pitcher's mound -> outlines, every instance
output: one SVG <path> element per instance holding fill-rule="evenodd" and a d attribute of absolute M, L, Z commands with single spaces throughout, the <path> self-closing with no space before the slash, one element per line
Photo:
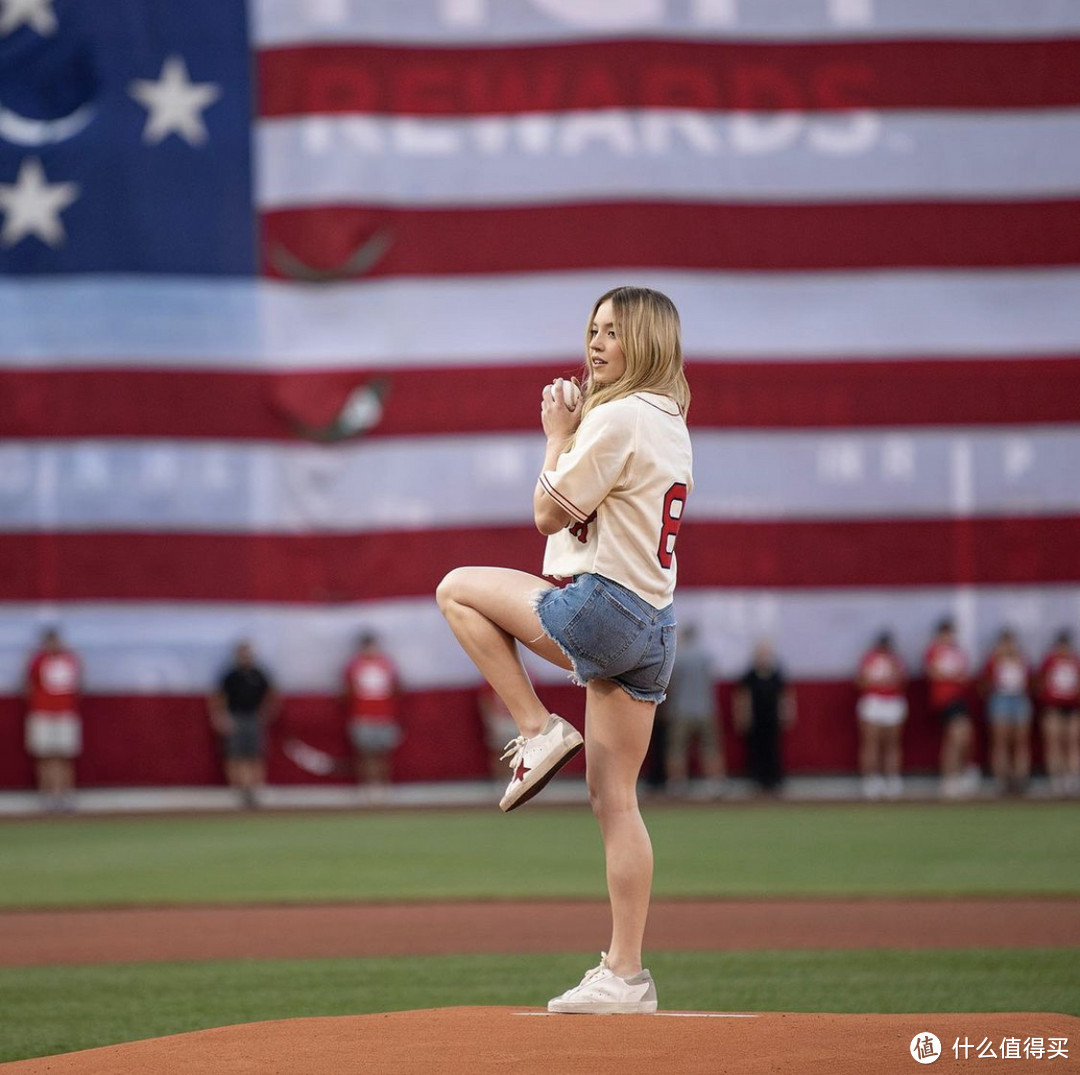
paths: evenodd
<path fill-rule="evenodd" d="M 910 1051 L 912 1039 L 930 1033 L 940 1040 L 939 1070 L 964 1062 L 953 1057 L 954 1040 L 970 1043 L 969 1060 L 987 1043 L 999 1059 L 1014 1040 L 1022 1060 L 1024 1039 L 1040 1038 L 1045 1051 L 1051 1039 L 1065 1039 L 1070 1061 L 1080 1049 L 1080 1019 L 1056 1013 L 867 1015 L 707 1013 L 660 1013 L 654 1016 L 550 1016 L 538 1010 L 493 1007 L 436 1009 L 344 1017 L 311 1018 L 238 1025 L 2 1065 L 4 1075 L 159 1075 L 181 1071 L 185 1075 L 310 1075 L 315 1072 L 331 1075 L 494 1075 L 543 1073 L 547 1075 L 616 1075 L 801 1073 L 821 1069 L 835 1075 L 918 1071 Z"/>

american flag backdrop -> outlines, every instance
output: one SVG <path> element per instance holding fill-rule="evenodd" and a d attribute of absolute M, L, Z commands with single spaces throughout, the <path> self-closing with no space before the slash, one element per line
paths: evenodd
<path fill-rule="evenodd" d="M 531 524 L 531 490 L 542 455 L 536 405 L 544 382 L 579 368 L 584 320 L 596 295 L 623 282 L 668 292 L 682 312 L 691 389 L 696 485 L 679 542 L 679 617 L 698 621 L 725 678 L 739 674 L 757 637 L 772 636 L 800 690 L 800 722 L 790 747 L 796 769 L 841 769 L 855 763 L 849 678 L 873 634 L 889 626 L 914 667 L 937 617 L 951 612 L 974 656 L 1008 622 L 1035 658 L 1059 626 L 1080 626 L 1080 4 L 1058 0 L 254 0 L 0 0 L 0 757 L 0 786 L 27 783 L 17 696 L 25 658 L 43 624 L 56 622 L 86 662 L 88 782 L 198 782 L 217 778 L 202 698 L 236 639 L 249 637 L 287 696 L 285 719 L 313 742 L 336 742 L 335 691 L 358 628 L 375 628 L 402 667 L 409 727 L 398 775 L 418 779 L 480 775 L 485 764 L 473 698 L 478 677 L 438 615 L 432 590 L 451 566 L 483 562 L 539 571 L 543 541 Z M 581 703 L 558 670 L 536 667 L 539 682 L 569 714 Z M 934 762 L 933 726 L 925 722 L 908 759 Z M 439 731 L 455 721 L 476 735 L 439 743 Z M 271 775 L 300 779 L 279 756 Z"/>

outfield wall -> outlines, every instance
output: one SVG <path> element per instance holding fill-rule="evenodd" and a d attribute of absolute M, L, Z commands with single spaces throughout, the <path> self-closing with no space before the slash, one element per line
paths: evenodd
<path fill-rule="evenodd" d="M 216 785 L 224 779 L 217 744 L 209 726 L 205 698 L 191 695 L 87 696 L 84 700 L 84 752 L 77 765 L 80 786 L 173 786 Z M 407 735 L 394 760 L 394 781 L 417 782 L 483 778 L 489 771 L 474 690 L 432 690 L 407 693 L 403 712 Z M 785 740 L 785 758 L 791 774 L 852 773 L 858 769 L 854 687 L 844 682 L 797 682 L 798 721 Z M 285 736 L 295 737 L 321 750 L 344 758 L 349 753 L 344 720 L 338 700 L 326 695 L 288 695 L 270 737 L 268 774 L 272 784 L 344 783 L 346 776 L 318 777 L 299 769 L 281 750 Z M 10 695 L 0 697 L 0 789 L 18 789 L 32 787 L 32 766 L 23 746 L 23 703 Z M 910 690 L 911 714 L 903 737 L 905 770 L 925 773 L 937 769 L 940 729 L 927 711 L 925 683 L 914 683 Z M 546 704 L 580 725 L 583 719 L 584 694 L 575 687 L 544 685 L 539 692 Z M 731 686 L 718 687 L 729 770 L 738 775 L 745 765 L 742 743 L 731 728 Z M 985 757 L 985 725 L 976 701 L 978 755 Z"/>

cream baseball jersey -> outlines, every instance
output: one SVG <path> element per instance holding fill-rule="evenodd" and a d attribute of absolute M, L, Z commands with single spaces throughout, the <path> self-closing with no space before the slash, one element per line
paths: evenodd
<path fill-rule="evenodd" d="M 659 609 L 671 602 L 677 574 L 675 543 L 688 495 L 692 489 L 692 450 L 686 424 L 673 399 L 652 393 L 639 393 L 598 406 L 582 419 L 572 449 L 560 456 L 554 470 L 545 471 L 539 479 L 544 489 L 572 518 L 567 527 L 548 538 L 542 573 L 562 578 L 588 573 L 599 574 L 630 589 Z"/>

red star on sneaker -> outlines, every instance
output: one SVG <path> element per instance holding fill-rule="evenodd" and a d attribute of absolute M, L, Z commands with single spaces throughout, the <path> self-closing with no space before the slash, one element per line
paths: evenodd
<path fill-rule="evenodd" d="M 523 780 L 526 773 L 532 770 L 524 765 L 522 760 L 519 764 L 514 774 L 514 778 L 519 781 Z"/>

